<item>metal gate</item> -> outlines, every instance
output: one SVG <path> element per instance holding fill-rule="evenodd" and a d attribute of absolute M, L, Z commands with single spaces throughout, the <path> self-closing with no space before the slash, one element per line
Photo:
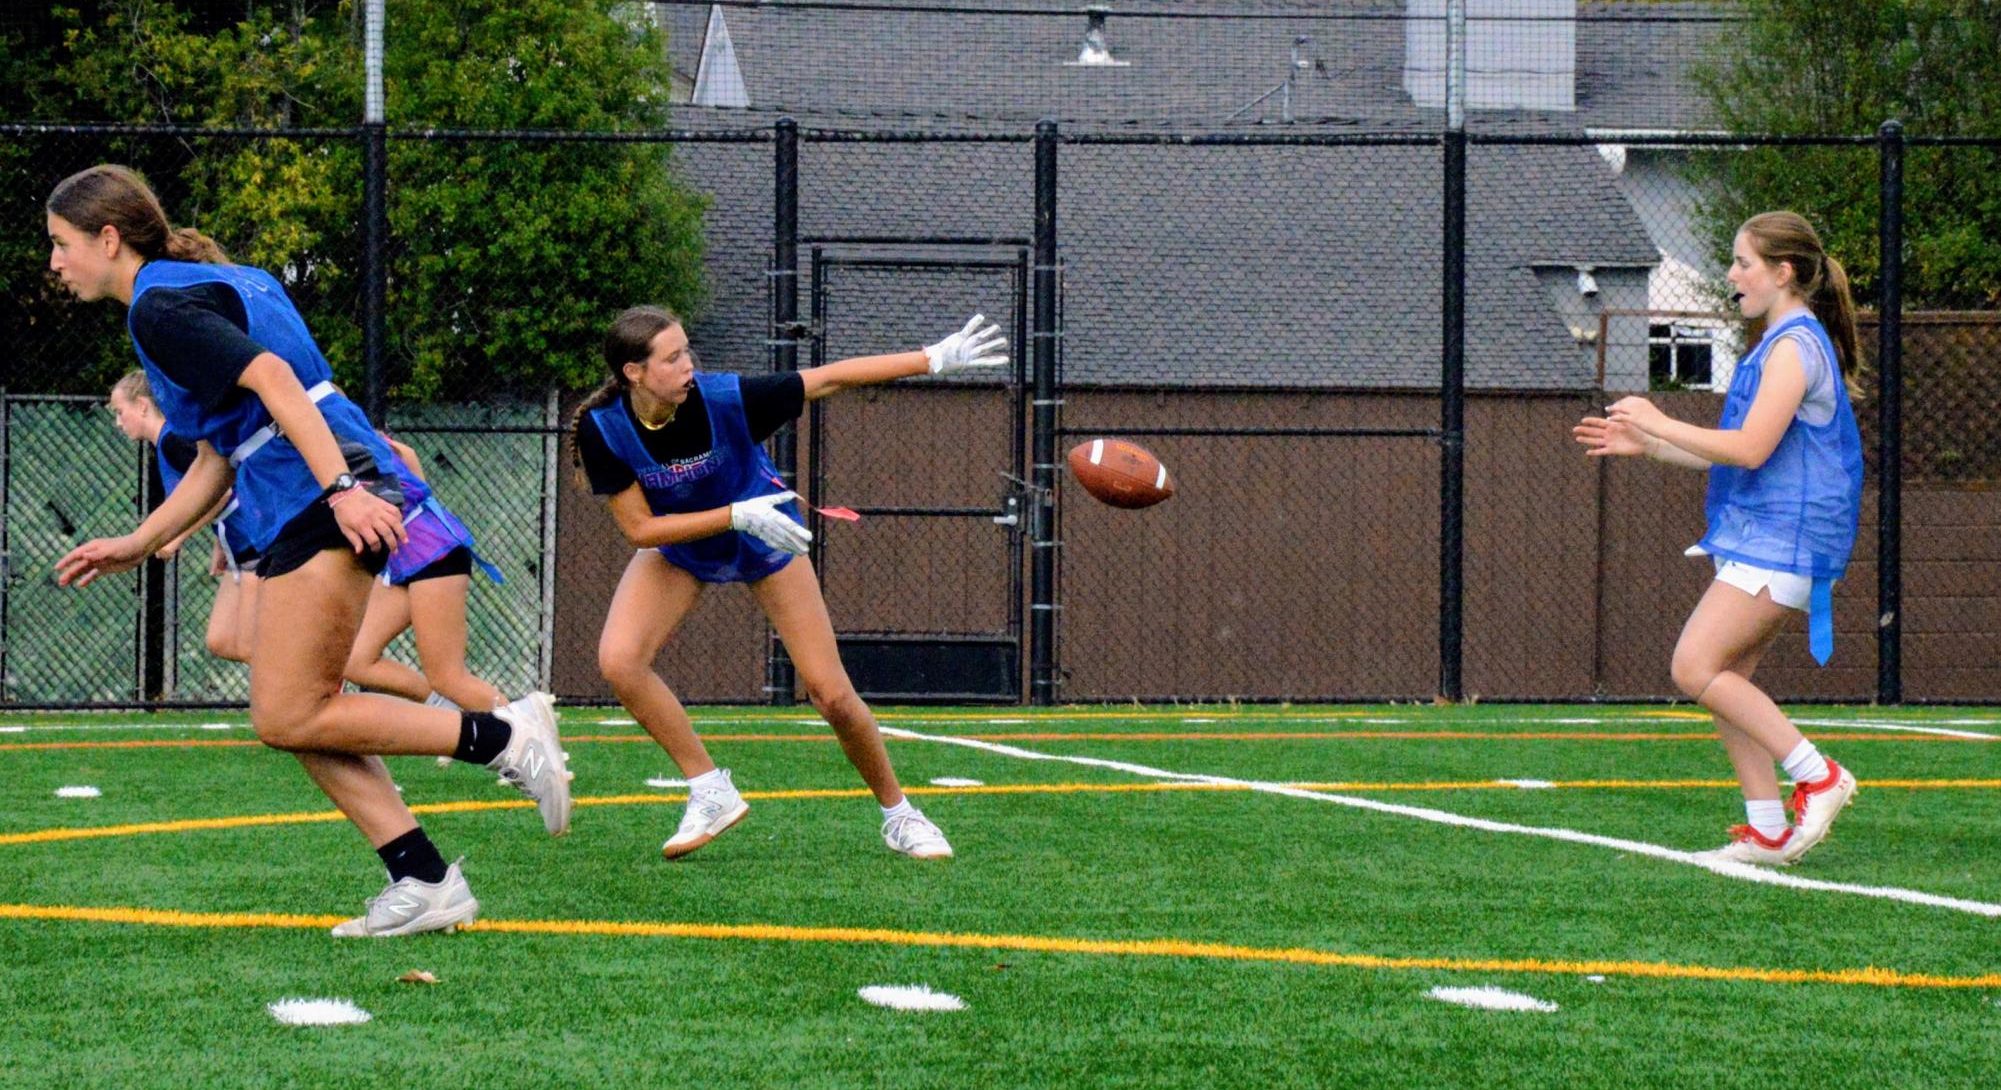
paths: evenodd
<path fill-rule="evenodd" d="M 1030 252 L 1026 239 L 831 237 L 810 240 L 811 365 L 887 351 L 943 337 L 977 309 L 1008 331 L 1010 361 L 1002 376 L 910 381 L 815 402 L 809 407 L 804 492 L 811 506 L 843 505 L 861 515 L 861 522 L 844 525 L 812 512 L 813 552 L 847 670 L 863 697 L 899 701 L 1020 701 L 1024 694 L 1023 649 L 1025 498 L 1029 385 L 1026 381 Z M 949 447 L 889 426 L 885 405 L 917 399 L 931 412 L 948 413 L 959 426 L 931 430 L 952 437 Z M 950 597 L 921 593 L 947 579 L 963 591 Z"/>

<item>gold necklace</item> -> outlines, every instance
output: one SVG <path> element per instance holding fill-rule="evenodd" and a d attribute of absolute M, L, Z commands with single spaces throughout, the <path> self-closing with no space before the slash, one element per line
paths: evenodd
<path fill-rule="evenodd" d="M 661 430 L 674 421 L 679 405 L 670 406 L 667 416 L 658 424 L 648 422 L 637 410 L 636 405 L 631 406 L 634 418 L 648 431 L 657 431 Z"/>

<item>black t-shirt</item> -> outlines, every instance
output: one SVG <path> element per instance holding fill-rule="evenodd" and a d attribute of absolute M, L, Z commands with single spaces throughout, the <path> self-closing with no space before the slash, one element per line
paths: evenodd
<path fill-rule="evenodd" d="M 169 430 L 160 438 L 159 449 L 164 460 L 176 473 L 185 474 L 198 456 L 198 445 L 196 441 Z"/>
<path fill-rule="evenodd" d="M 692 387 L 672 420 L 656 431 L 642 425 L 633 411 L 629 395 L 618 399 L 647 452 L 660 464 L 695 458 L 707 453 L 713 445 L 706 406 L 698 387 Z M 799 416 L 805 404 L 803 380 L 796 371 L 742 376 L 739 384 L 751 439 L 761 444 L 785 424 Z M 637 481 L 634 471 L 612 451 L 592 417 L 587 412 L 577 430 L 577 450 L 594 495 L 616 495 Z"/>
<path fill-rule="evenodd" d="M 225 283 L 204 283 L 182 288 L 155 288 L 142 293 L 132 306 L 129 319 L 134 338 L 147 357 L 177 384 L 190 391 L 203 407 L 212 410 L 224 408 L 236 397 L 249 394 L 236 384 L 243 371 L 264 349 L 247 335 L 248 319 L 240 296 Z"/>

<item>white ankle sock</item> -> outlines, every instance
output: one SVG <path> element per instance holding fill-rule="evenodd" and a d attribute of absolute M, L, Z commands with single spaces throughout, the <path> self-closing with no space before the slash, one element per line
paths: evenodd
<path fill-rule="evenodd" d="M 920 813 L 906 795 L 899 803 L 892 807 L 881 807 L 883 816 L 886 821 L 903 815 Z"/>
<path fill-rule="evenodd" d="M 1782 767 L 1795 783 L 1815 783 L 1825 779 L 1830 773 L 1825 759 L 1811 742 L 1803 739 L 1782 761 Z"/>
<path fill-rule="evenodd" d="M 688 784 L 691 789 L 697 788 L 704 789 L 721 788 L 731 786 L 725 770 L 719 767 L 712 769 L 708 772 L 689 780 Z"/>
<path fill-rule="evenodd" d="M 1761 835 L 1775 840 L 1784 833 L 1788 825 L 1783 803 L 1780 799 L 1764 800 L 1745 800 L 1745 808 L 1748 824 Z"/>

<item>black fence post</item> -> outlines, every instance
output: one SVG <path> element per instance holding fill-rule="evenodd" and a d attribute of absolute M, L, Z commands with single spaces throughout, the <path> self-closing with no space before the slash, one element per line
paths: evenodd
<path fill-rule="evenodd" d="M 170 566 L 154 555 L 149 555 L 144 562 L 142 581 L 142 605 L 140 635 L 140 694 L 142 701 L 151 704 L 162 702 L 166 696 L 166 586 Z M 149 513 L 164 500 L 166 493 L 157 458 L 146 455 L 149 448 L 142 448 L 142 512 Z"/>
<path fill-rule="evenodd" d="M 366 410 L 371 420 L 381 427 L 386 404 L 385 351 L 386 323 L 386 251 L 388 230 L 386 215 L 386 123 L 375 121 L 362 125 L 364 160 L 363 198 L 364 242 L 362 297 L 363 310 L 362 349 L 365 378 Z"/>
<path fill-rule="evenodd" d="M 1903 253 L 1903 182 L 1904 134 L 1902 124 L 1894 119 L 1884 122 L 1878 132 L 1880 171 L 1878 331 L 1878 427 L 1879 503 L 1877 564 L 1878 568 L 1878 652 L 1877 703 L 1898 704 L 1903 702 L 1901 667 L 1901 504 L 1903 447 L 1902 424 L 1901 324 Z"/>
<path fill-rule="evenodd" d="M 1463 515 L 1465 227 L 1467 137 L 1463 129 L 1453 128 L 1444 133 L 1443 284 L 1442 316 L 1441 427 L 1439 666 L 1439 698 L 1449 701 L 1461 700 Z"/>
<path fill-rule="evenodd" d="M 1055 703 L 1057 680 L 1055 654 L 1055 582 L 1056 560 L 1055 515 L 1057 399 L 1057 226 L 1056 222 L 1058 125 L 1047 118 L 1036 125 L 1034 149 L 1035 188 L 1032 325 L 1030 333 L 1033 372 L 1032 461 L 1028 515 L 1031 547 L 1030 701 L 1042 707 Z"/>
<path fill-rule="evenodd" d="M 798 125 L 789 115 L 778 120 L 774 130 L 773 255 L 768 277 L 771 323 L 768 345 L 771 371 L 792 371 L 798 369 L 798 343 L 805 330 L 798 324 Z M 765 687 L 768 704 L 789 705 L 795 701 L 795 668 L 775 631 L 768 636 Z M 772 453 L 775 467 L 786 488 L 797 490 L 797 422 L 775 433 Z M 806 515 L 817 537 L 821 529 L 819 517 L 809 511 Z"/>

